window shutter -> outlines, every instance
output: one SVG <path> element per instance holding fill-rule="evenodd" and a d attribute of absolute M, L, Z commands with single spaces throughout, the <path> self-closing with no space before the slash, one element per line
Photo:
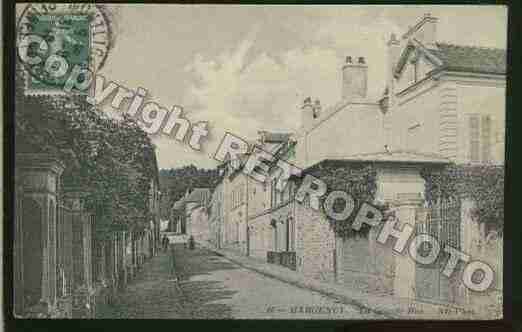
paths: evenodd
<path fill-rule="evenodd" d="M 492 132 L 491 117 L 488 115 L 484 115 L 483 117 L 482 115 L 481 128 L 481 132 L 482 138 L 481 136 L 482 150 L 482 162 L 486 163 L 491 161 L 491 130 Z"/>
<path fill-rule="evenodd" d="M 470 148 L 470 162 L 480 162 L 480 137 L 479 116 L 475 114 L 471 114 L 469 118 Z"/>

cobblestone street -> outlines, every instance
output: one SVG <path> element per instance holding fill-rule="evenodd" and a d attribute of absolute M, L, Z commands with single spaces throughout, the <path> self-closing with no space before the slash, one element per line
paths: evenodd
<path fill-rule="evenodd" d="M 199 319 L 227 319 L 231 318 L 248 319 L 364 319 L 380 318 L 379 316 L 367 313 L 361 314 L 359 308 L 341 303 L 326 296 L 279 281 L 241 267 L 205 249 L 188 250 L 179 245 L 174 248 L 174 263 L 180 286 L 173 279 L 171 253 L 162 253 L 147 263 L 139 276 L 129 284 L 127 290 L 119 296 L 117 302 L 107 314 L 107 318 L 157 318 L 174 319 L 178 318 Z"/>

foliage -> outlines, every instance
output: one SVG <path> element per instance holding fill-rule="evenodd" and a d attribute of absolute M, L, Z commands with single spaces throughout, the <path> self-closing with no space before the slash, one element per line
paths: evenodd
<path fill-rule="evenodd" d="M 190 165 L 179 168 L 163 169 L 160 170 L 160 185 L 164 194 L 161 204 L 161 214 L 162 218 L 169 219 L 170 209 L 177 200 L 181 199 L 188 189 L 197 187 L 213 189 L 217 184 L 219 179 L 218 174 L 218 170 L 214 169 L 200 169 L 193 165 Z"/>
<path fill-rule="evenodd" d="M 321 198 L 321 206 L 330 192 L 335 191 L 343 191 L 349 194 L 354 198 L 355 204 L 354 212 L 356 212 L 364 202 L 373 203 L 377 189 L 376 178 L 376 172 L 373 166 L 367 163 L 324 163 L 306 173 L 309 174 L 325 182 L 329 191 Z M 352 237 L 356 235 L 365 236 L 369 230 L 369 226 L 365 225 L 358 231 L 355 231 L 350 227 L 355 217 L 356 213 L 352 213 L 349 218 L 343 221 L 337 221 L 330 218 L 330 224 L 336 233 L 345 237 Z M 337 200 L 334 204 L 333 208 L 335 212 L 339 212 L 343 210 L 345 206 L 345 202 L 341 200 Z"/>
<path fill-rule="evenodd" d="M 431 200 L 442 199 L 450 197 L 455 198 L 471 198 L 475 203 L 475 207 L 472 213 L 477 222 L 484 223 L 488 229 L 490 229 L 502 232 L 504 217 L 504 168 L 501 166 L 489 165 L 451 165 L 441 170 L 423 170 L 422 174 L 426 182 L 426 199 Z"/>
<path fill-rule="evenodd" d="M 37 152 L 52 153 L 65 162 L 66 168 L 62 177 L 64 186 L 80 186 L 86 195 L 84 199 L 85 207 L 97 215 L 97 228 L 104 231 L 116 228 L 140 230 L 148 225 L 149 215 L 149 193 L 151 179 L 155 179 L 156 173 L 154 148 L 147 134 L 140 128 L 135 120 L 125 116 L 119 120 L 109 117 L 86 102 L 85 96 L 24 96 L 22 71 L 18 71 L 16 89 L 16 152 Z"/>

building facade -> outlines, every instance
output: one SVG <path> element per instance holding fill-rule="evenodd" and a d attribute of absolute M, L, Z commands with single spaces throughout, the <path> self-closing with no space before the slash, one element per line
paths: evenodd
<path fill-rule="evenodd" d="M 223 241 L 224 214 L 225 210 L 224 203 L 224 188 L 222 178 L 214 189 L 210 203 L 209 211 L 209 242 L 215 247 L 219 249 L 222 247 Z"/>
<path fill-rule="evenodd" d="M 324 109 L 318 100 L 305 99 L 301 108 L 301 128 L 294 134 L 260 133 L 256 146 L 303 169 L 305 173 L 315 169 L 329 168 L 346 169 L 368 164 L 375 172 L 376 189 L 373 204 L 385 205 L 399 222 L 414 225 L 419 233 L 438 228 L 438 240 L 488 256 L 482 249 L 487 241 L 497 256 L 488 255 L 490 263 L 496 266 L 501 258 L 501 238 L 487 233 L 479 224 L 470 221 L 470 201 L 427 202 L 425 196 L 426 184 L 421 172 L 427 170 L 439 170 L 449 165 L 502 165 L 504 161 L 506 50 L 446 44 L 437 41 L 437 18 L 427 14 L 398 39 L 392 35 L 388 43 L 387 87 L 381 99 L 375 100 L 367 97 L 367 73 L 369 65 L 362 56 L 348 56 L 340 72 L 342 100 Z M 440 277 L 439 266 L 424 267 L 415 264 L 410 257 L 392 254 L 390 241 L 384 245 L 375 242 L 380 227 L 374 227 L 365 235 L 349 237 L 336 235 L 325 213 L 311 209 L 308 202 L 298 203 L 294 198 L 298 183 L 290 182 L 282 193 L 275 189 L 274 182 L 278 174 L 271 169 L 265 183 L 258 182 L 230 166 L 222 183 L 225 211 L 223 233 L 225 246 L 238 245 L 242 253 L 288 267 L 310 277 L 343 284 L 354 289 L 392 295 L 401 298 L 412 298 L 463 304 L 470 299 L 458 278 L 446 279 Z M 502 268 L 498 267 L 496 278 L 502 280 Z M 500 282 L 494 289 L 498 297 L 502 286 Z"/>

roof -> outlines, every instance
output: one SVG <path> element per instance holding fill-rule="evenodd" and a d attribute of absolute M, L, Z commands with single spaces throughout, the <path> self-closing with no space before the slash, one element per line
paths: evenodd
<path fill-rule="evenodd" d="M 456 71 L 466 71 L 479 73 L 496 74 L 506 74 L 507 66 L 506 50 L 503 49 L 456 45 L 444 43 L 436 43 L 437 49 L 429 49 L 433 54 L 443 62 L 445 69 Z"/>
<path fill-rule="evenodd" d="M 208 202 L 209 198 L 211 197 L 211 193 L 209 189 L 207 188 L 194 188 L 192 192 L 183 200 L 187 203 L 191 202 L 202 203 L 202 204 Z"/>
<path fill-rule="evenodd" d="M 386 151 L 371 153 L 359 154 L 347 156 L 333 156 L 324 158 L 324 160 L 349 161 L 352 162 L 382 162 L 386 163 L 393 162 L 406 163 L 437 164 L 446 164 L 450 162 L 450 160 L 438 154 L 420 153 L 412 151 L 400 150 L 394 151 Z"/>

